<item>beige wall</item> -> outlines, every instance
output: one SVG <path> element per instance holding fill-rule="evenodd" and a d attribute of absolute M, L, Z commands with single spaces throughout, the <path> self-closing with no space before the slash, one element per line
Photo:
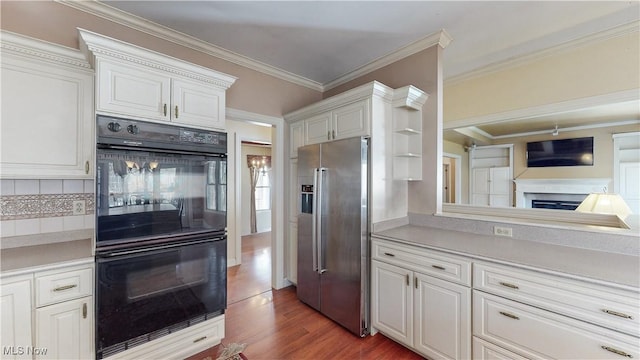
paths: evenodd
<path fill-rule="evenodd" d="M 564 132 L 557 136 L 551 136 L 550 134 L 533 136 L 514 139 L 506 139 L 500 142 L 495 142 L 495 144 L 514 144 L 514 179 L 549 179 L 604 178 L 613 179 L 613 143 L 612 134 L 638 131 L 638 125 L 628 125 L 626 126 L 610 127 L 568 132 Z M 526 163 L 526 142 L 549 140 L 556 140 L 570 138 L 589 137 L 594 136 L 594 166 L 554 167 L 545 167 L 527 168 Z"/>
<path fill-rule="evenodd" d="M 537 106 L 640 88 L 640 33 L 636 31 L 625 35 L 566 50 L 562 52 L 537 59 L 521 65 L 504 69 L 456 83 L 445 83 L 444 92 L 444 122 L 453 121 Z"/>
<path fill-rule="evenodd" d="M 174 57 L 238 77 L 238 79 L 227 92 L 227 106 L 233 108 L 271 116 L 281 116 L 285 113 L 320 100 L 322 96 L 320 92 L 276 78 L 156 37 L 52 1 L 0 1 L 0 28 L 39 39 L 78 49 L 78 27 L 127 42 Z"/>

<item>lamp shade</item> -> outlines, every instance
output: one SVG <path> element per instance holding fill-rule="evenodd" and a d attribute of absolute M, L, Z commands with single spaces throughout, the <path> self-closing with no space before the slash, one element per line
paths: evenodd
<path fill-rule="evenodd" d="M 611 214 L 616 215 L 623 220 L 632 212 L 624 200 L 619 194 L 601 193 L 591 193 L 585 199 L 576 209 L 576 211 L 583 212 L 606 214 Z"/>

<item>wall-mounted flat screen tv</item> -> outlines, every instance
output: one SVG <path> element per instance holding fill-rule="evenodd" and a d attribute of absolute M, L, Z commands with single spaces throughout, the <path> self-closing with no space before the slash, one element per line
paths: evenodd
<path fill-rule="evenodd" d="M 577 138 L 531 142 L 527 142 L 527 150 L 526 154 L 528 167 L 545 167 L 568 166 L 593 166 L 593 152 L 594 146 L 593 137 L 585 137 L 583 138 Z"/>

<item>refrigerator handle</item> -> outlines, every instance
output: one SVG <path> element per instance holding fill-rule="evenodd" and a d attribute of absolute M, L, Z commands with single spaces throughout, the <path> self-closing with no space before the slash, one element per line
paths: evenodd
<path fill-rule="evenodd" d="M 324 189 L 324 175 L 328 168 L 319 168 L 318 183 L 318 190 L 317 194 L 318 196 L 316 202 L 318 207 L 316 217 L 317 215 L 317 255 L 318 273 L 323 274 L 326 270 L 323 265 L 322 248 L 323 250 L 322 235 L 322 216 Z"/>
<path fill-rule="evenodd" d="M 317 242 L 318 214 L 319 210 L 318 203 L 319 196 L 318 195 L 318 180 L 320 172 L 319 168 L 314 168 L 313 186 L 313 190 L 312 229 L 312 260 L 313 271 L 316 272 L 318 271 L 318 261 L 317 248 L 318 250 Z"/>

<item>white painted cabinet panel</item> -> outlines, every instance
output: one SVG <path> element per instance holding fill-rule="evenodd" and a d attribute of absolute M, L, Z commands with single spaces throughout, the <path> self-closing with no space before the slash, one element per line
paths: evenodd
<path fill-rule="evenodd" d="M 169 121 L 169 115 L 171 80 L 169 76 L 142 66 L 99 60 L 96 67 L 96 72 L 98 77 L 97 100 L 97 111 L 109 113 L 118 116 L 131 116 L 154 120 Z"/>
<path fill-rule="evenodd" d="M 474 319 L 473 323 L 474 335 L 528 358 L 533 359 L 606 359 L 637 358 L 640 354 L 638 347 L 638 338 L 620 333 L 558 314 L 474 290 L 473 307 Z"/>
<path fill-rule="evenodd" d="M 630 162 L 626 163 L 624 162 L 619 165 L 620 183 L 620 194 L 634 214 L 640 214 L 640 162 Z"/>
<path fill-rule="evenodd" d="M 470 288 L 421 274 L 416 272 L 414 300 L 415 306 L 415 336 L 414 347 L 420 352 L 430 358 L 447 359 L 469 359 L 471 354 L 471 344 L 469 340 L 471 336 L 471 292 Z"/>
<path fill-rule="evenodd" d="M 4 279 L 1 288 L 0 307 L 2 319 L 1 324 L 0 343 L 2 350 L 2 359 L 30 359 L 31 355 L 27 353 L 32 347 L 31 310 L 32 312 L 31 295 L 31 278 L 18 280 Z"/>
<path fill-rule="evenodd" d="M 473 168 L 472 173 L 472 200 L 474 205 L 480 205 L 510 207 L 511 197 L 510 193 L 511 189 L 511 171 L 509 167 L 492 167 L 490 168 Z"/>
<path fill-rule="evenodd" d="M 440 275 L 444 274 L 456 263 L 462 260 L 459 256 L 446 259 L 446 255 L 437 252 L 420 249 L 372 238 L 372 305 L 372 327 L 389 337 L 411 348 L 429 358 L 440 359 L 467 359 L 471 357 L 471 288 L 426 274 L 433 271 Z M 470 261 L 466 261 L 466 266 L 462 266 L 464 273 L 470 272 Z M 421 253 L 427 253 L 421 262 Z M 443 260 L 434 263 L 434 258 Z M 462 275 L 468 281 L 468 275 Z M 411 259 L 410 254 L 415 254 Z"/>
<path fill-rule="evenodd" d="M 96 63 L 97 83 L 97 100 L 96 109 L 98 113 L 135 119 L 155 121 L 169 121 L 177 124 L 216 129 L 225 129 L 225 92 L 235 82 L 236 78 L 220 72 L 98 34 L 80 29 L 80 47 Z"/>
<path fill-rule="evenodd" d="M 93 178 L 92 161 L 95 144 L 94 133 L 93 102 L 93 73 L 86 62 L 77 58 L 80 54 L 67 49 L 62 50 L 50 44 L 44 45 L 34 40 L 25 40 L 17 36 L 3 33 L 3 43 L 1 69 L 2 74 L 1 141 L 1 151 L 0 176 L 4 178 Z M 22 51 L 14 51 L 18 47 Z"/>
<path fill-rule="evenodd" d="M 387 264 L 374 260 L 372 263 L 372 326 L 395 340 L 410 347 L 413 346 L 413 291 L 411 285 L 413 282 L 413 272 L 393 265 Z"/>
<path fill-rule="evenodd" d="M 200 127 L 224 129 L 225 125 L 225 91 L 200 83 L 175 78 L 172 82 L 172 91 L 171 116 L 173 122 L 191 126 Z"/>
<path fill-rule="evenodd" d="M 305 122 L 301 121 L 290 125 L 290 158 L 297 158 L 297 151 L 299 147 L 305 145 L 305 132 L 304 134 L 305 128 L 304 123 Z"/>
<path fill-rule="evenodd" d="M 308 145 L 330 141 L 331 133 L 331 112 L 327 112 L 312 117 L 304 121 L 304 145 Z"/>
<path fill-rule="evenodd" d="M 36 309 L 36 348 L 40 349 L 40 355 L 34 358 L 38 359 L 88 359 L 93 357 L 94 348 L 93 344 L 95 340 L 93 334 L 93 297 L 82 298 Z"/>
<path fill-rule="evenodd" d="M 332 122 L 331 126 L 332 136 L 332 140 L 340 139 L 358 136 L 364 136 L 369 134 L 370 121 L 369 100 L 364 100 L 355 103 L 343 106 L 332 111 Z"/>

